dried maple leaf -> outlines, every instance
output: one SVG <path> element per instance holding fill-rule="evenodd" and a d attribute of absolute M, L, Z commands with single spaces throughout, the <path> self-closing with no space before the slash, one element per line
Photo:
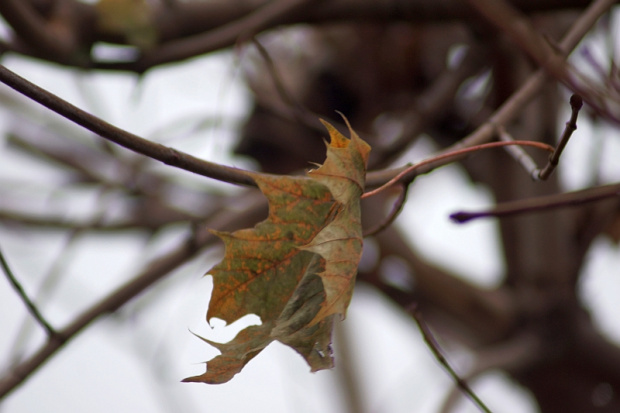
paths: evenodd
<path fill-rule="evenodd" d="M 214 287 L 206 319 L 216 317 L 230 323 L 247 314 L 257 314 L 261 320 L 261 325 L 245 328 L 229 343 L 218 343 L 202 339 L 219 349 L 222 354 L 207 362 L 207 373 L 185 379 L 186 382 L 222 383 L 228 381 L 272 341 L 277 340 L 291 347 L 303 356 L 313 371 L 332 367 L 331 333 L 334 316 L 340 314 L 343 318 L 350 301 L 362 248 L 362 236 L 360 214 L 360 198 L 363 192 L 366 165 L 370 148 L 350 127 L 351 139 L 346 138 L 327 122 L 323 122 L 331 135 L 325 163 L 306 177 L 294 177 L 257 174 L 253 176 L 259 187 L 269 201 L 269 217 L 251 229 L 244 229 L 232 233 L 214 232 L 225 242 L 225 258 L 209 272 L 214 278 Z"/>

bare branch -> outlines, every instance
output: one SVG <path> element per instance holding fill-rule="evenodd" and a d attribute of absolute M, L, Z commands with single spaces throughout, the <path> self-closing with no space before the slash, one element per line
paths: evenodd
<path fill-rule="evenodd" d="M 273 60 L 266 49 L 255 36 L 252 40 L 262 58 L 273 81 L 274 86 L 281 99 L 285 104 L 286 108 L 279 107 L 274 104 L 268 105 L 268 109 L 272 110 L 277 115 L 282 116 L 287 119 L 292 119 L 312 129 L 323 133 L 325 129 L 319 120 L 321 116 L 311 111 L 294 97 L 287 89 Z M 334 125 L 338 125 L 342 123 L 328 118 L 329 122 Z"/>
<path fill-rule="evenodd" d="M 26 306 L 28 310 L 33 317 L 46 332 L 50 339 L 58 336 L 58 334 L 50 324 L 43 316 L 35 305 L 30 299 L 17 279 L 8 264 L 1 250 L 0 251 L 0 266 L 2 266 L 4 272 L 10 283 Z"/>
<path fill-rule="evenodd" d="M 500 147 L 519 145 L 535 147 L 539 149 L 546 150 L 550 152 L 554 151 L 553 147 L 541 142 L 527 141 L 509 141 L 507 142 L 493 142 L 456 150 L 451 152 L 446 152 L 429 158 L 414 165 L 409 166 L 386 183 L 380 187 L 363 194 L 362 198 L 373 196 L 382 191 L 399 182 L 407 185 L 411 182 L 410 177 L 419 169 L 427 167 L 431 165 L 435 168 L 462 159 L 465 155 L 482 150 Z"/>
<path fill-rule="evenodd" d="M 123 70 L 129 69 L 138 72 L 143 72 L 154 66 L 186 59 L 226 47 L 249 38 L 271 26 L 284 15 L 309 2 L 309 0 L 279 0 L 268 2 L 241 18 L 201 34 L 166 43 L 145 53 L 134 62 L 126 63 L 113 63 L 108 65 L 102 64 L 101 67 L 105 67 Z"/>
<path fill-rule="evenodd" d="M 575 94 L 570 97 L 571 112 L 571 116 L 568 122 L 566 122 L 565 128 L 557 147 L 553 154 L 550 157 L 547 165 L 539 172 L 538 178 L 542 180 L 546 180 L 557 166 L 561 155 L 573 132 L 578 128 L 576 123 L 579 112 L 583 104 L 582 98 L 578 95 Z"/>
<path fill-rule="evenodd" d="M 532 334 L 524 333 L 516 336 L 504 342 L 481 350 L 476 352 L 474 365 L 471 370 L 462 378 L 467 382 L 471 382 L 490 370 L 495 369 L 509 372 L 522 371 L 542 358 L 541 349 L 542 347 L 539 338 Z M 443 403 L 440 413 L 447 413 L 453 411 L 459 396 L 463 394 L 461 389 L 456 385 L 448 394 Z"/>
<path fill-rule="evenodd" d="M 306 23 L 323 23 L 349 21 L 386 22 L 404 21 L 425 23 L 470 18 L 472 14 L 470 9 L 464 2 L 457 0 L 444 0 L 440 2 L 429 2 L 425 0 L 392 0 L 388 1 L 364 0 L 334 0 L 327 2 L 315 2 L 312 7 L 296 7 L 310 0 L 288 0 L 274 1 L 258 0 L 239 2 L 216 1 L 202 2 L 198 1 L 176 2 L 172 6 L 166 1 L 150 4 L 152 16 L 151 28 L 161 44 L 131 61 L 96 61 L 84 52 L 90 50 L 93 42 L 103 42 L 122 45 L 127 44 L 127 37 L 120 34 L 107 32 L 96 24 L 97 11 L 94 5 L 73 0 L 54 2 L 54 7 L 61 9 L 53 19 L 58 19 L 52 24 L 39 15 L 44 8 L 49 15 L 50 2 L 6 0 L 0 3 L 4 16 L 20 35 L 20 39 L 8 46 L 8 50 L 71 66 L 130 71 L 141 73 L 154 65 L 181 60 L 234 45 L 239 39 L 279 26 Z M 520 0 L 512 0 L 511 4 L 525 13 L 553 10 L 560 8 L 582 8 L 588 5 L 587 0 L 568 0 L 559 3 L 555 0 L 542 0 L 535 2 Z"/>
<path fill-rule="evenodd" d="M 576 122 L 579 111 L 582 105 L 582 99 L 577 95 L 572 95 L 570 100 L 572 112 L 570 120 L 568 121 L 558 144 L 558 145 L 550 156 L 547 165 L 541 170 L 523 148 L 519 146 L 507 146 L 506 150 L 525 170 L 535 181 L 546 180 L 551 174 L 558 164 L 561 155 L 572 134 L 577 128 Z M 499 139 L 504 142 L 514 142 L 514 140 L 501 124 L 497 126 Z"/>
<path fill-rule="evenodd" d="M 392 209 L 387 217 L 382 220 L 379 224 L 364 232 L 363 236 L 365 237 L 374 235 L 382 231 L 394 222 L 402 210 L 404 206 L 406 200 L 409 187 L 408 185 L 399 185 L 399 193 L 398 197 L 395 201 Z"/>
<path fill-rule="evenodd" d="M 237 168 L 224 166 L 203 160 L 177 150 L 145 139 L 117 127 L 75 106 L 55 95 L 26 80 L 0 64 L 0 81 L 22 94 L 66 118 L 78 124 L 104 138 L 133 151 L 175 167 L 225 182 L 252 186 L 256 186 L 255 182 L 247 172 Z"/>
<path fill-rule="evenodd" d="M 467 212 L 463 211 L 451 214 L 449 218 L 458 223 L 464 223 L 473 219 L 491 217 L 504 217 L 558 208 L 570 207 L 612 198 L 620 196 L 620 184 L 613 184 L 577 191 L 523 200 L 501 204 L 491 210 L 479 212 Z"/>
<path fill-rule="evenodd" d="M 532 178 L 537 181 L 540 170 L 534 161 L 531 157 L 522 147 L 513 145 L 505 147 L 506 151 L 511 155 L 516 162 L 520 164 L 523 168 Z M 511 135 L 507 132 L 503 126 L 498 125 L 498 136 L 501 142 L 515 142 Z"/>
<path fill-rule="evenodd" d="M 443 355 L 441 349 L 434 336 L 424 321 L 416 305 L 409 306 L 408 310 L 413 317 L 421 332 L 425 341 L 435 357 L 452 378 L 460 390 L 470 398 L 474 404 L 478 407 L 480 411 L 487 413 L 491 413 L 491 410 L 484 404 L 467 383 L 467 382 L 462 379 L 451 366 L 447 360 Z"/>

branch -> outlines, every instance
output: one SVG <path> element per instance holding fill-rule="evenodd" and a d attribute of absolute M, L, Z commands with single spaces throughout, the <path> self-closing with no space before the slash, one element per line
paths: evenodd
<path fill-rule="evenodd" d="M 578 114 L 583 102 L 579 95 L 572 95 L 570 99 L 571 109 L 571 116 L 565 127 L 557 147 L 549 157 L 547 165 L 542 170 L 538 168 L 534 161 L 524 149 L 518 146 L 507 146 L 506 150 L 529 174 L 533 180 L 537 181 L 546 180 L 556 168 L 559 162 L 560 157 L 573 132 L 578 128 L 576 123 Z M 499 139 L 504 142 L 514 142 L 513 138 L 508 133 L 502 125 L 498 125 L 497 129 Z"/>
<path fill-rule="evenodd" d="M 134 151 L 178 168 L 225 182 L 254 186 L 255 182 L 247 172 L 240 169 L 220 165 L 196 158 L 180 151 L 147 140 L 116 127 L 76 107 L 47 91 L 31 83 L 0 65 L 0 81 L 55 112 L 80 125 L 102 137 Z M 489 141 L 495 132 L 495 125 L 505 124 L 538 92 L 545 82 L 545 73 L 540 70 L 529 78 L 522 88 L 500 107 L 488 121 L 469 136 L 443 151 L 445 153 Z M 560 46 L 564 52 L 572 50 L 600 16 L 606 11 L 610 0 L 599 0 L 586 9 L 564 38 Z M 407 168 L 375 172 L 367 175 L 367 187 L 381 185 Z M 426 167 L 411 172 L 405 179 L 411 182 L 415 176 L 432 170 L 438 166 L 429 163 Z"/>
<path fill-rule="evenodd" d="M 583 104 L 582 98 L 578 95 L 575 94 L 570 97 L 571 112 L 571 116 L 568 122 L 566 122 L 565 128 L 558 145 L 556 149 L 549 159 L 548 163 L 538 175 L 538 178 L 542 180 L 546 180 L 557 166 L 561 155 L 573 132 L 578 128 L 576 123 L 579 112 Z"/>
<path fill-rule="evenodd" d="M 464 223 L 473 219 L 491 217 L 504 217 L 553 209 L 580 205 L 616 197 L 620 197 L 620 184 L 612 184 L 583 190 L 511 202 L 501 204 L 490 210 L 478 212 L 467 212 L 463 211 L 451 214 L 449 218 L 458 223 Z"/>
<path fill-rule="evenodd" d="M 56 134 L 40 132 L 36 137 L 25 135 L 8 134 L 7 142 L 26 154 L 68 169 L 78 174 L 70 178 L 71 182 L 94 184 L 108 188 L 116 188 L 145 204 L 140 207 L 140 212 L 127 219 L 105 222 L 98 219 L 81 221 L 63 219 L 59 217 L 53 218 L 27 214 L 22 211 L 0 209 L 0 219 L 10 220 L 31 225 L 55 228 L 100 230 L 111 231 L 143 227 L 150 230 L 155 230 L 168 223 L 186 221 L 195 221 L 200 217 L 205 218 L 205 210 L 201 208 L 200 215 L 173 206 L 161 195 L 165 188 L 174 183 L 165 174 L 144 167 L 143 161 L 149 159 L 142 157 L 124 161 L 116 151 L 105 151 L 98 147 L 94 148 L 81 141 L 60 142 L 62 146 L 56 145 L 55 139 L 67 139 Z M 210 201 L 210 209 L 215 209 L 217 203 Z M 184 188 L 190 194 L 194 194 L 190 188 Z M 151 213 L 155 210 L 159 211 L 156 216 Z M 199 194 L 203 197 L 210 197 L 205 194 Z M 112 169 L 114 174 L 109 174 Z"/>
<path fill-rule="evenodd" d="M 96 24 L 97 11 L 94 5 L 75 1 L 56 2 L 66 8 L 59 18 L 63 33 L 45 36 L 48 31 L 40 29 L 46 24 L 17 24 L 14 17 L 10 17 L 11 22 L 25 38 L 33 37 L 32 27 L 38 34 L 27 42 L 33 48 L 25 48 L 18 44 L 10 44 L 10 49 L 22 54 L 36 57 L 71 66 L 143 72 L 149 68 L 149 64 L 160 64 L 195 57 L 190 53 L 205 53 L 231 46 L 250 31 L 265 31 L 282 25 L 307 24 L 320 24 L 338 22 L 364 22 L 385 23 L 398 22 L 421 23 L 438 22 L 472 18 L 471 8 L 460 0 L 443 0 L 439 2 L 430 2 L 426 0 L 342 0 L 316 1 L 311 7 L 295 8 L 304 0 L 278 1 L 257 0 L 233 2 L 223 0 L 205 2 L 197 1 L 177 2 L 171 7 L 168 0 L 151 4 L 152 28 L 162 45 L 135 61 L 110 62 L 94 61 L 83 53 L 91 46 L 91 41 L 127 45 L 126 36 L 104 31 Z M 511 0 L 511 4 L 525 13 L 531 13 L 574 8 L 584 8 L 590 3 L 586 0 L 537 0 Z M 49 9 L 49 2 L 8 0 L 0 2 L 0 7 L 10 2 L 13 10 L 22 3 L 31 3 L 33 9 Z M 62 42 L 70 50 L 58 51 L 58 44 L 51 43 L 51 48 L 40 47 L 59 36 L 70 39 Z M 80 44 L 72 39 L 79 39 L 90 43 Z M 85 57 L 88 61 L 80 61 L 78 57 Z M 68 53 L 62 57 L 57 52 Z M 54 54 L 45 52 L 53 49 Z M 36 13 L 43 10 L 32 10 Z M 7 8 L 6 15 L 11 11 Z"/>
<path fill-rule="evenodd" d="M 158 221 L 150 220 L 139 220 L 139 217 L 118 222 L 103 222 L 99 219 L 93 219 L 83 222 L 72 221 L 59 218 L 29 214 L 19 211 L 0 210 L 0 221 L 5 221 L 35 227 L 38 229 L 52 229 L 76 231 L 109 232 L 115 232 L 136 230 L 155 231 L 166 225 L 198 221 L 196 217 L 190 218 L 181 213 L 178 216 Z"/>
<path fill-rule="evenodd" d="M 530 155 L 520 146 L 508 146 L 505 148 L 508 153 L 516 162 L 522 166 L 524 170 L 528 173 L 533 180 L 537 180 L 540 170 Z M 504 126 L 498 124 L 497 131 L 499 140 L 503 142 L 514 142 L 514 140 L 510 134 L 505 130 Z"/>
<path fill-rule="evenodd" d="M 506 141 L 501 142 L 493 142 L 456 150 L 437 155 L 413 165 L 407 167 L 402 171 L 382 186 L 371 191 L 367 192 L 362 195 L 362 199 L 375 195 L 397 183 L 401 182 L 406 185 L 411 182 L 410 178 L 414 172 L 430 165 L 436 168 L 463 158 L 467 154 L 486 149 L 518 145 L 521 146 L 529 146 L 548 151 L 554 153 L 554 148 L 544 143 L 532 141 Z"/>
<path fill-rule="evenodd" d="M 10 87 L 51 110 L 102 137 L 128 149 L 164 163 L 200 175 L 225 182 L 253 186 L 257 186 L 247 171 L 209 162 L 177 150 L 145 139 L 117 127 L 75 106 L 55 95 L 26 80 L 0 64 L 0 81 Z"/>
<path fill-rule="evenodd" d="M 424 321 L 415 304 L 408 308 L 408 310 L 413 317 L 421 332 L 425 341 L 435 357 L 452 378 L 460 390 L 471 399 L 474 404 L 478 407 L 480 411 L 487 413 L 491 413 L 490 409 L 484 404 L 467 383 L 455 371 L 450 365 L 447 360 L 443 355 L 440 347 L 429 328 Z"/>
<path fill-rule="evenodd" d="M 206 32 L 193 36 L 166 43 L 150 51 L 146 52 L 135 61 L 128 63 L 111 63 L 107 65 L 103 63 L 97 66 L 101 68 L 111 68 L 123 70 L 131 70 L 141 73 L 155 66 L 178 61 L 204 54 L 229 46 L 252 36 L 270 27 L 284 15 L 309 2 L 311 0 L 279 0 L 266 2 L 255 10 L 251 10 L 247 15 Z"/>
<path fill-rule="evenodd" d="M 30 313 L 46 332 L 49 338 L 54 338 L 58 336 L 58 334 L 45 318 L 44 318 L 35 305 L 30 299 L 13 273 L 6 260 L 1 250 L 0 251 L 0 265 L 3 269 L 6 276 L 20 298 L 24 303 Z"/>
<path fill-rule="evenodd" d="M 470 371 L 463 378 L 467 382 L 471 382 L 490 370 L 500 370 L 510 374 L 520 371 L 524 371 L 542 358 L 541 350 L 542 346 L 538 337 L 534 335 L 526 333 L 521 333 L 502 342 L 483 349 L 476 352 L 474 364 Z M 451 389 L 444 401 L 440 413 L 447 413 L 453 411 L 460 396 L 463 392 L 458 386 Z"/>
<path fill-rule="evenodd" d="M 398 216 L 402 210 L 404 206 L 406 200 L 409 187 L 408 185 L 404 185 L 400 184 L 399 187 L 399 192 L 398 196 L 393 205 L 392 209 L 386 218 L 384 218 L 382 222 L 364 232 L 363 236 L 366 237 L 374 235 L 382 231 L 392 224 Z"/>

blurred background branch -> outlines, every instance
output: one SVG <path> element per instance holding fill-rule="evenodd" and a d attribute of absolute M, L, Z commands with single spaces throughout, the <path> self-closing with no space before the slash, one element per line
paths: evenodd
<path fill-rule="evenodd" d="M 62 240 L 47 271 L 17 271 L 26 291 L 39 291 L 32 297 L 58 333 L 40 339 L 21 322 L 1 373 L 0 396 L 29 387 L 68 342 L 113 318 L 135 330 L 142 314 L 131 305 L 153 311 L 144 298 L 148 291 L 173 288 L 164 279 L 199 259 L 219 252 L 208 228 L 233 229 L 252 226 L 267 214 L 266 204 L 255 189 L 226 186 L 201 177 L 253 186 L 248 170 L 264 173 L 298 174 L 325 157 L 324 135 L 317 118 L 334 118 L 338 110 L 373 148 L 367 188 L 377 188 L 420 160 L 499 139 L 534 141 L 545 147 L 558 147 L 558 125 L 567 120 L 566 102 L 570 93 L 582 93 L 585 103 L 578 128 L 556 170 L 544 183 L 531 180 L 532 165 L 545 165 L 548 156 L 525 148 L 519 155 L 526 168 L 502 150 L 480 152 L 470 157 L 432 162 L 403 176 L 398 191 L 386 190 L 362 202 L 366 252 L 358 276 L 361 298 L 369 288 L 415 331 L 415 322 L 406 311 L 415 302 L 448 354 L 462 347 L 474 360 L 469 372 L 474 390 L 490 370 L 500 371 L 530 393 L 542 412 L 620 411 L 619 342 L 602 333 L 592 302 L 583 299 L 583 287 L 592 252 L 605 241 L 616 249 L 620 236 L 619 174 L 603 172 L 603 160 L 616 140 L 619 115 L 615 0 L 463 2 L 455 0 L 213 1 L 29 0 L 0 2 L 3 24 L 1 77 L 8 85 L 95 133 L 113 138 L 106 143 L 37 107 L 7 88 L 0 91 L 0 105 L 4 114 L 0 178 L 0 241 L 15 267 L 33 265 L 32 245 L 24 255 L 10 252 L 11 243 L 54 235 Z M 200 61 L 201 56 L 227 50 L 234 60 L 237 80 L 247 86 L 250 103 L 234 117 L 207 113 L 200 95 L 197 116 L 185 113 L 169 126 L 162 120 L 202 85 L 211 90 L 218 86 L 206 71 L 189 78 L 178 71 Z M 53 316 L 61 283 L 78 289 L 84 285 L 69 276 L 81 245 L 97 254 L 109 243 L 122 247 L 131 236 L 140 248 L 127 275 L 109 280 L 108 287 L 74 305 L 65 302 L 69 315 Z M 486 192 L 487 211 L 452 215 L 460 222 L 482 216 L 499 217 L 491 226 L 497 253 L 492 282 L 481 282 L 481 270 L 466 259 L 477 240 L 459 238 L 430 219 L 438 208 L 432 197 L 454 197 L 463 210 L 483 210 L 469 205 L 455 190 Z M 345 355 L 340 385 L 349 411 L 377 411 L 364 404 L 380 384 L 367 365 L 380 355 Z M 77 69 L 86 78 L 132 76 L 134 96 L 111 89 L 91 100 L 66 96 L 70 88 L 53 85 L 56 74 Z M 170 93 L 161 107 L 153 101 L 145 118 L 126 111 L 126 102 L 147 95 L 153 79 L 166 73 Z M 341 351 L 362 351 L 373 346 L 352 317 L 341 338 Z M 44 75 L 32 74 L 33 84 L 48 82 L 42 90 L 18 77 L 30 78 L 22 62 L 43 67 Z M 431 180 L 451 170 L 460 177 L 454 187 L 443 187 Z M 412 390 L 406 382 L 386 393 L 396 400 Z M 133 117 L 139 133 L 114 124 Z M 201 174 L 180 174 L 153 159 Z M 582 178 L 579 185 L 565 183 L 571 173 Z M 200 261 L 191 276 L 201 275 L 207 265 Z M 398 366 L 400 354 L 388 349 L 391 362 Z M 386 337 L 387 349 L 396 348 L 398 339 Z M 451 395 L 443 405 L 446 412 L 455 405 Z M 112 141 L 146 156 L 120 150 Z M 612 156 L 611 169 L 617 171 L 617 157 Z M 168 335 L 158 319 L 157 332 Z M 87 275 L 103 263 L 89 265 Z M 474 257 L 489 263 L 492 257 Z"/>

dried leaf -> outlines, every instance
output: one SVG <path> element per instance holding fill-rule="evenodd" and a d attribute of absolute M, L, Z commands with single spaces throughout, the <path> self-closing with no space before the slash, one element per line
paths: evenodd
<path fill-rule="evenodd" d="M 330 133 L 331 141 L 328 145 L 326 162 L 306 177 L 292 177 L 255 174 L 254 178 L 269 202 L 269 217 L 251 229 L 240 230 L 233 233 L 215 232 L 225 243 L 225 258 L 209 272 L 214 278 L 214 288 L 207 315 L 207 320 L 216 317 L 230 323 L 247 314 L 257 314 L 261 319 L 262 325 L 245 328 L 229 343 L 217 343 L 204 339 L 223 353 L 207 363 L 207 373 L 183 380 L 191 382 L 222 383 L 228 381 L 272 341 L 277 340 L 291 347 L 303 356 L 313 371 L 332 367 L 331 333 L 334 316 L 340 314 L 343 318 L 350 301 L 362 248 L 362 236 L 360 214 L 360 197 L 363 192 L 366 165 L 370 147 L 351 130 L 351 140 L 347 139 L 328 123 L 323 122 Z"/>

